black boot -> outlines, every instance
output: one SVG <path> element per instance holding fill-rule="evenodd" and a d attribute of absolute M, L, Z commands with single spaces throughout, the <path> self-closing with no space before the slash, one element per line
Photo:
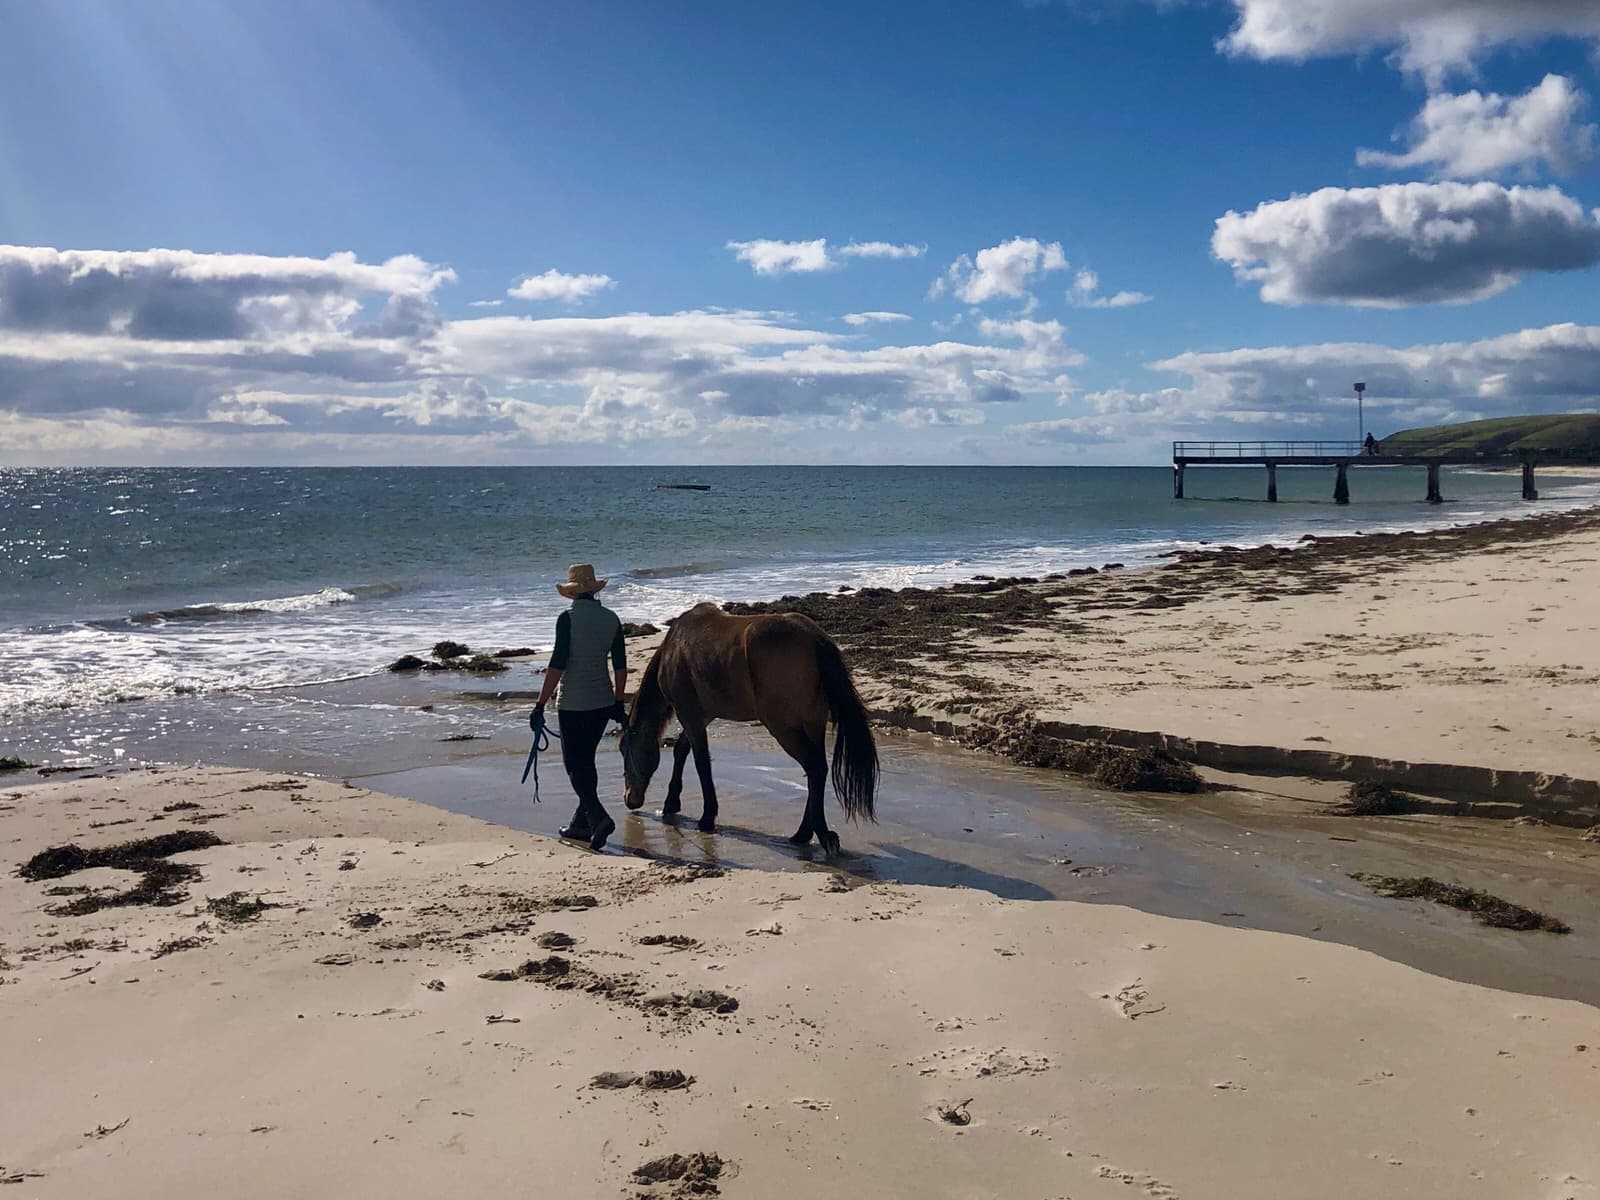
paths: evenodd
<path fill-rule="evenodd" d="M 584 806 L 580 804 L 568 824 L 558 830 L 560 838 L 588 843 L 592 836 L 592 823 Z"/>
<path fill-rule="evenodd" d="M 593 815 L 589 845 L 591 850 L 599 852 L 603 849 L 608 838 L 615 830 L 615 821 L 602 809 L 597 806 L 598 814 Z"/>

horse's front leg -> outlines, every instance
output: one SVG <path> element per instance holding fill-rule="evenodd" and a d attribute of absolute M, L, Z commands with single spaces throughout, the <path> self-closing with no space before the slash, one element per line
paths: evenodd
<path fill-rule="evenodd" d="M 702 726 L 692 733 L 692 752 L 703 796 L 703 811 L 697 826 L 701 832 L 714 832 L 718 812 L 718 805 L 712 774 L 706 727 Z M 690 731 L 686 729 L 684 734 L 689 735 Z"/>
<path fill-rule="evenodd" d="M 675 820 L 681 810 L 681 797 L 684 769 L 690 755 L 692 743 L 686 733 L 677 738 L 673 751 L 673 765 L 671 777 L 661 814 L 664 819 Z"/>

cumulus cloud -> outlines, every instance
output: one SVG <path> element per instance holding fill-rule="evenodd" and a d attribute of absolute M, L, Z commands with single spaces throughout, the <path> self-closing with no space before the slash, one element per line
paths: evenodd
<path fill-rule="evenodd" d="M 539 275 L 527 276 L 519 280 L 507 293 L 512 298 L 531 301 L 559 300 L 568 303 L 576 303 L 615 286 L 615 280 L 604 274 L 567 274 L 551 268 Z"/>
<path fill-rule="evenodd" d="M 1357 154 L 1357 164 L 1399 170 L 1428 166 L 1436 177 L 1483 177 L 1515 172 L 1531 175 L 1541 164 L 1556 172 L 1569 172 L 1593 157 L 1597 127 L 1578 121 L 1588 97 L 1566 77 L 1552 74 L 1521 97 L 1471 91 L 1459 95 L 1441 94 L 1430 97 L 1409 129 L 1411 148 L 1396 154 L 1361 148 Z"/>
<path fill-rule="evenodd" d="M 530 447 L 565 442 L 614 447 L 642 439 L 715 439 L 811 428 L 857 429 L 873 421 L 920 427 L 981 421 L 991 405 L 1062 395 L 1066 368 L 1082 360 L 1052 323 L 1024 322 L 991 331 L 1002 344 L 943 343 L 858 349 L 846 335 L 799 327 L 785 314 L 733 311 L 538 318 L 494 314 L 446 321 L 432 307 L 432 294 L 449 273 L 414 260 L 362 265 L 353 259 L 218 261 L 226 256 L 195 256 L 151 267 L 140 254 L 86 265 L 72 252 L 0 252 L 0 416 L 6 458 L 110 452 L 117 446 L 152 461 L 164 454 L 238 462 L 237 439 L 249 439 L 281 458 L 409 459 L 455 445 L 490 460 Z M 225 313 L 202 320 L 183 304 L 193 276 Z M 145 432 L 107 435 L 107 426 Z M 904 315 L 873 313 L 868 322 Z"/>
<path fill-rule="evenodd" d="M 1142 292 L 1125 290 L 1116 292 L 1108 296 L 1099 293 L 1099 278 L 1097 272 L 1084 268 L 1076 273 L 1072 287 L 1066 295 L 1068 303 L 1076 307 L 1106 309 L 1129 307 L 1149 302 L 1152 297 Z"/>
<path fill-rule="evenodd" d="M 1468 71 L 1489 52 L 1504 46 L 1529 43 L 1557 35 L 1600 40 L 1600 7 L 1591 0 L 1232 0 L 1239 16 L 1235 27 L 1220 45 L 1229 53 L 1265 60 L 1305 61 L 1314 58 L 1379 49 L 1390 50 L 1395 64 L 1436 84 L 1451 72 Z"/>
<path fill-rule="evenodd" d="M 1363 343 L 1336 343 L 1181 354 L 1153 364 L 1155 369 L 1186 374 L 1192 382 L 1171 409 L 1255 418 L 1323 417 L 1348 405 L 1354 379 L 1368 382 L 1367 407 L 1394 407 L 1409 424 L 1420 411 L 1435 415 L 1454 413 L 1467 417 L 1587 405 L 1600 398 L 1600 327 L 1568 324 L 1519 331 L 1478 341 L 1428 344 L 1399 348 Z"/>
<path fill-rule="evenodd" d="M 997 245 L 980 250 L 973 256 L 962 255 L 953 262 L 942 279 L 935 284 L 934 294 L 942 293 L 947 287 L 957 299 L 970 304 L 980 304 L 990 300 L 1002 298 L 1031 300 L 1030 285 L 1047 273 L 1067 269 L 1068 264 L 1059 241 L 1046 244 L 1035 238 L 1018 236 Z"/>
<path fill-rule="evenodd" d="M 811 273 L 830 269 L 837 265 L 831 255 L 825 237 L 808 241 L 790 242 L 768 239 L 759 239 L 741 242 L 729 241 L 725 247 L 734 251 L 737 259 L 750 265 L 757 275 L 774 276 L 792 273 Z"/>
<path fill-rule="evenodd" d="M 880 241 L 858 242 L 852 241 L 838 248 L 837 253 L 842 257 L 903 259 L 922 258 L 926 253 L 927 245 L 897 244 Z"/>
<path fill-rule="evenodd" d="M 1028 312 L 1038 303 L 1032 289 L 1049 273 L 1068 270 L 1070 265 L 1059 242 L 1045 243 L 1030 237 L 1016 237 L 992 247 L 958 257 L 929 290 L 930 299 L 948 292 L 958 300 L 975 305 L 998 299 L 1022 300 Z M 1101 294 L 1098 274 L 1089 268 L 1080 268 L 1065 296 L 1069 304 L 1085 308 L 1122 308 L 1147 302 L 1151 297 L 1136 291 L 1120 291 L 1108 296 Z"/>
<path fill-rule="evenodd" d="M 842 319 L 845 323 L 857 327 L 864 327 L 872 324 L 901 322 L 911 320 L 910 315 L 902 313 L 889 311 L 866 311 L 845 314 Z"/>
<path fill-rule="evenodd" d="M 1241 281 L 1259 283 L 1263 301 L 1290 305 L 1315 302 L 1393 308 L 1425 303 L 1465 303 L 1505 291 L 1530 273 L 1582 269 L 1600 261 L 1600 219 L 1558 189 L 1446 182 L 1398 184 L 1356 189 L 1327 188 L 1305 196 L 1265 203 L 1248 214 L 1230 212 L 1217 220 L 1211 247 Z"/>
<path fill-rule="evenodd" d="M 0 245 L 0 330 L 99 336 L 109 334 L 141 341 L 223 342 L 262 335 L 313 336 L 347 328 L 361 313 L 363 295 L 386 295 L 396 311 L 426 312 L 436 287 L 454 278 L 454 273 L 411 256 L 395 257 L 382 264 L 364 264 L 349 252 L 322 259 L 236 254 L 201 254 L 183 250 L 91 251 Z"/>
<path fill-rule="evenodd" d="M 757 275 L 774 276 L 795 273 L 813 273 L 839 268 L 847 258 L 910 259 L 923 257 L 927 247 L 878 241 L 860 242 L 853 241 L 841 246 L 831 246 L 826 237 L 804 241 L 788 241 L 765 239 L 726 242 L 726 248 L 734 251 L 737 259 L 750 265 Z"/>
<path fill-rule="evenodd" d="M 1065 395 L 1062 404 L 1068 414 L 1056 419 L 1015 424 L 1005 429 L 1006 442 L 1045 447 L 1121 444 L 1160 454 L 1166 438 L 1347 435 L 1354 418 L 1353 381 L 1366 381 L 1365 410 L 1379 432 L 1411 426 L 1511 414 L 1590 409 L 1600 404 L 1600 327 L 1563 324 L 1468 342 L 1424 344 L 1400 348 L 1367 343 L 1329 343 L 1180 354 L 1151 364 L 1152 369 L 1187 376 L 1185 384 L 1144 391 L 1122 388 Z"/>

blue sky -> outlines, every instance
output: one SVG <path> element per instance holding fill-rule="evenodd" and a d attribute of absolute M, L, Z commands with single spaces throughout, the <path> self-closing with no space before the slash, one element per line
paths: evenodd
<path fill-rule="evenodd" d="M 0 1 L 0 462 L 1159 462 L 1172 436 L 1352 436 L 1348 383 L 1368 375 L 1377 431 L 1440 419 L 1595 407 L 1600 364 L 1592 265 L 1600 259 L 1593 121 L 1600 6 L 1574 0 L 1263 0 L 951 0 L 945 3 L 420 3 Z"/>

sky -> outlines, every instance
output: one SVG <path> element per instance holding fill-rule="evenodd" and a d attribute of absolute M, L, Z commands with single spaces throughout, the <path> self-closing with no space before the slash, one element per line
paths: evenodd
<path fill-rule="evenodd" d="M 1164 463 L 1173 439 L 1352 438 L 1359 434 L 1352 382 L 1366 381 L 1366 426 L 1376 432 L 1483 416 L 1594 410 L 1600 403 L 1600 324 L 1593 266 L 1600 261 L 1600 2 L 1562 0 L 819 0 L 803 6 L 683 0 L 554 2 L 378 0 L 0 0 L 0 464 Z"/>

